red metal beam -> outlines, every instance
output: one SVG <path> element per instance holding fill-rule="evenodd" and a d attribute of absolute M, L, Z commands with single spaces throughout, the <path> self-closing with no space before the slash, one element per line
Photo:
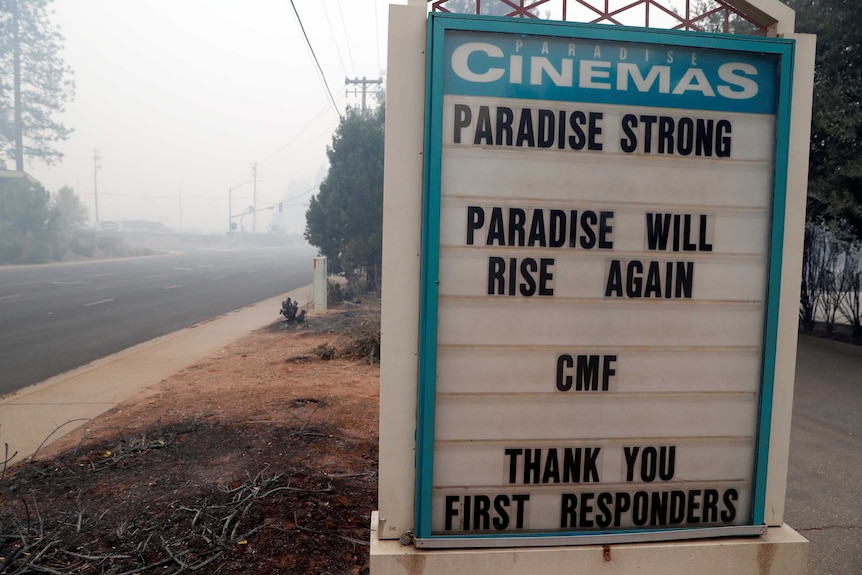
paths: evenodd
<path fill-rule="evenodd" d="M 739 18 L 751 24 L 751 30 L 745 33 L 756 35 L 766 36 L 766 27 L 756 22 L 723 0 L 712 0 L 712 6 L 701 13 L 693 13 L 692 0 L 685 0 L 683 15 L 658 0 L 633 0 L 624 6 L 611 10 L 609 0 L 484 0 L 484 6 L 496 4 L 505 6 L 511 9 L 505 16 L 525 18 L 539 18 L 533 11 L 542 5 L 549 4 L 551 8 L 560 8 L 563 21 L 574 21 L 570 7 L 580 6 L 587 9 L 596 16 L 589 22 L 621 25 L 620 17 L 638 13 L 642 10 L 642 26 L 651 27 L 651 13 L 658 13 L 675 20 L 676 24 L 671 26 L 672 29 L 695 30 L 700 31 L 704 30 L 703 23 L 712 16 L 720 16 L 722 31 L 726 33 L 732 33 L 731 25 L 734 17 Z M 427 0 L 433 12 L 453 12 L 446 5 L 450 0 Z M 475 0 L 475 14 L 481 14 L 482 0 Z"/>

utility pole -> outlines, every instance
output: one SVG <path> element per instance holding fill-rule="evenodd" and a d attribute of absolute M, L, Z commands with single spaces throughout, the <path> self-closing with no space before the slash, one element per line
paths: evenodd
<path fill-rule="evenodd" d="M 353 79 L 345 78 L 345 84 L 352 85 L 361 85 L 362 101 L 362 111 L 366 112 L 366 95 L 369 85 L 378 85 L 382 84 L 382 79 L 376 79 L 368 80 L 364 75 L 360 80 L 359 78 Z M 355 94 L 359 93 L 359 90 L 353 90 L 352 92 L 346 89 L 345 94 Z"/>
<path fill-rule="evenodd" d="M 23 151 L 23 131 L 22 108 L 21 81 L 21 59 L 20 22 L 20 14 L 18 0 L 12 0 L 13 62 L 13 82 L 14 116 L 15 156 L 16 171 L 20 172 L 24 172 Z"/>
<path fill-rule="evenodd" d="M 182 232 L 183 228 L 182 194 L 183 188 L 183 184 L 182 180 L 179 184 L 179 231 Z"/>
<path fill-rule="evenodd" d="M 233 232 L 235 224 L 233 223 L 234 215 L 232 209 L 232 192 L 237 189 L 252 182 L 251 180 L 248 180 L 229 188 L 229 194 L 228 221 L 229 225 L 228 228 L 228 232 Z"/>
<path fill-rule="evenodd" d="M 101 157 L 99 151 L 96 149 L 94 149 L 93 164 L 94 162 L 94 221 L 94 226 L 98 227 L 99 218 L 98 201 L 97 175 L 98 171 L 101 167 L 100 161 Z"/>
<path fill-rule="evenodd" d="M 252 212 L 253 219 L 252 226 L 254 234 L 256 234 L 256 215 L 257 211 L 256 204 L 256 196 L 257 176 L 257 172 L 258 162 L 256 161 L 252 164 L 253 186 L 253 214 Z"/>

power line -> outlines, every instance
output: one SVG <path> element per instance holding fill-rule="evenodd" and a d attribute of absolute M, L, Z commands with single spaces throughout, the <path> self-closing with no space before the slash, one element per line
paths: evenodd
<path fill-rule="evenodd" d="M 303 192 L 285 200 L 282 201 L 285 202 L 289 202 L 298 198 L 312 191 L 320 186 L 320 183 L 318 183 Z"/>
<path fill-rule="evenodd" d="M 142 193 L 138 194 L 116 193 L 100 193 L 99 196 L 122 198 L 172 199 L 176 199 L 178 194 L 158 194 Z M 213 200 L 224 201 L 224 195 L 192 195 L 194 196 L 183 195 L 183 200 Z M 239 193 L 239 197 L 248 198 L 252 196 L 243 196 Z M 89 195 L 87 194 L 78 194 L 81 195 Z"/>
<path fill-rule="evenodd" d="M 329 104 L 327 104 L 297 132 L 282 146 L 270 155 L 269 157 L 279 154 L 291 146 L 305 134 L 309 130 L 310 130 L 329 108 Z M 317 137 L 324 133 L 333 131 L 336 128 L 331 124 L 325 124 L 322 129 L 311 134 L 308 139 L 316 142 Z M 344 104 L 347 98 L 339 93 L 337 102 Z"/>
<path fill-rule="evenodd" d="M 378 73 L 381 69 L 380 62 L 380 39 L 379 24 L 378 1 L 374 0 L 374 20 L 375 24 L 376 44 L 376 51 L 377 65 Z"/>
<path fill-rule="evenodd" d="M 290 146 L 304 134 L 308 130 L 313 126 L 316 121 L 322 117 L 325 112 L 329 109 L 329 105 L 325 105 L 318 113 L 285 144 L 275 151 L 271 156 L 275 156 Z"/>
<path fill-rule="evenodd" d="M 307 45 L 312 56 L 324 86 L 325 90 L 329 97 L 333 107 L 339 118 L 343 117 L 337 107 L 331 91 L 329 87 L 322 69 L 308 37 L 301 19 L 296 8 L 293 0 L 290 0 L 290 2 Z"/>
<path fill-rule="evenodd" d="M 346 43 L 347 47 L 348 54 L 350 58 L 351 64 L 351 68 L 355 74 L 355 65 L 352 54 L 352 51 L 350 47 L 350 41 L 347 32 L 343 14 L 340 0 L 337 0 L 337 4 L 341 21 Z"/>
<path fill-rule="evenodd" d="M 343 58 L 334 33 L 329 15 L 326 6 L 326 2 L 321 2 L 324 12 L 330 33 L 339 60 L 341 64 L 342 70 L 347 75 L 346 68 Z"/>

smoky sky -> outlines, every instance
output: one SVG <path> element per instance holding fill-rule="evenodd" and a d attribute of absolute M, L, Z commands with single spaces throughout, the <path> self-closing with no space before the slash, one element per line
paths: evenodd
<path fill-rule="evenodd" d="M 52 192 L 65 185 L 75 188 L 93 219 L 95 184 L 100 221 L 141 220 L 159 221 L 172 228 L 216 232 L 227 230 L 229 188 L 236 187 L 231 194 L 234 215 L 246 210 L 253 200 L 253 162 L 257 162 L 257 205 L 260 210 L 287 201 L 279 220 L 287 231 L 297 233 L 303 230 L 305 205 L 326 172 L 326 148 L 339 121 L 288 0 L 162 0 L 135 2 L 128 0 L 55 0 L 53 19 L 65 37 L 63 58 L 74 71 L 77 97 L 58 118 L 75 131 L 59 148 L 66 157 L 52 168 L 35 161 L 24 167 Z M 345 78 L 378 78 L 385 74 L 388 3 L 383 0 L 295 0 L 295 5 L 340 113 L 347 105 L 360 106 L 360 98 L 346 92 Z M 257 231 L 265 231 L 277 210 L 258 212 Z M 94 183 L 94 149 L 101 155 Z M 242 221 L 248 231 L 252 229 L 249 215 Z"/>

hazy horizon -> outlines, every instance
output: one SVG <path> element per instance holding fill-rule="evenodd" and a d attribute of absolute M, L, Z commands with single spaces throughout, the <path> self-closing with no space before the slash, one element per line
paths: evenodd
<path fill-rule="evenodd" d="M 236 1 L 177 0 L 141 4 L 122 0 L 54 0 L 52 21 L 65 37 L 62 57 L 73 70 L 78 93 L 65 112 L 55 117 L 75 132 L 57 148 L 66 156 L 55 166 L 25 159 L 25 170 L 55 194 L 61 186 L 72 186 L 88 210 L 91 223 L 94 217 L 94 150 L 101 156 L 97 178 L 99 219 L 103 221 L 139 220 L 158 221 L 171 228 L 187 231 L 226 232 L 228 227 L 228 195 L 232 187 L 232 215 L 240 214 L 253 203 L 252 163 L 257 162 L 257 208 L 257 232 L 266 231 L 278 209 L 264 210 L 285 203 L 278 220 L 288 233 L 302 233 L 307 202 L 326 173 L 326 148 L 339 121 L 318 73 L 289 0 Z M 345 77 L 380 79 L 385 69 L 388 3 L 382 0 L 294 2 L 340 113 L 349 105 L 360 107 L 361 97 L 346 94 Z M 246 231 L 252 230 L 252 215 L 243 220 Z"/>

